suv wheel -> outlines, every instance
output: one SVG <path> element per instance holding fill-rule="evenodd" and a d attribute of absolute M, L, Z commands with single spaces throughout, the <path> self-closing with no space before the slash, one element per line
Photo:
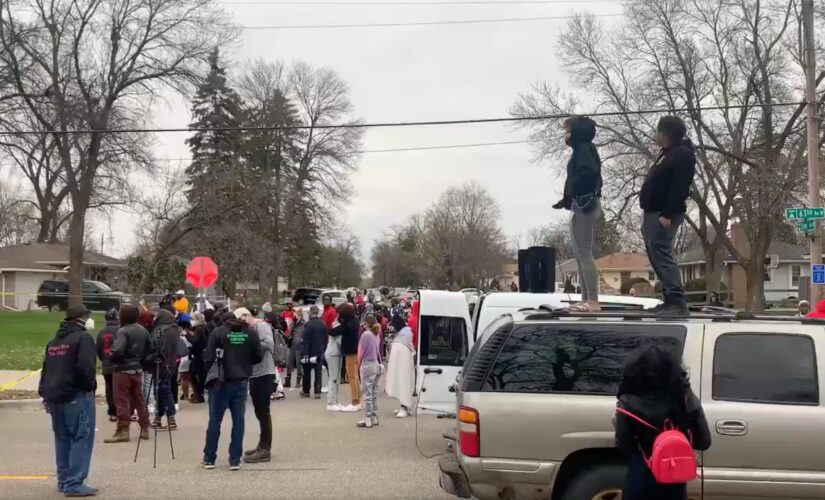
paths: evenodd
<path fill-rule="evenodd" d="M 586 468 L 571 480 L 562 497 L 566 500 L 620 500 L 622 496 L 622 488 L 625 481 L 626 467 L 612 464 L 606 464 Z"/>
<path fill-rule="evenodd" d="M 49 307 L 49 311 L 54 312 L 59 312 L 61 309 L 60 305 L 57 303 L 52 303 Z"/>

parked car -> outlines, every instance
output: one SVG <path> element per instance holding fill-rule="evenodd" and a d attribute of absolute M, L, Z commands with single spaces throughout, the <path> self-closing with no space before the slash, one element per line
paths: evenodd
<path fill-rule="evenodd" d="M 446 433 L 447 454 L 439 459 L 440 483 L 444 490 L 461 498 L 496 499 L 556 499 L 573 500 L 618 498 L 625 480 L 625 463 L 614 447 L 614 419 L 617 390 L 628 354 L 643 344 L 656 343 L 681 352 L 693 390 L 701 399 L 712 434 L 713 444 L 706 452 L 697 452 L 700 477 L 687 485 L 690 499 L 825 498 L 825 459 L 819 438 L 825 431 L 825 323 L 814 320 L 711 314 L 682 319 L 644 319 L 639 312 L 618 311 L 615 318 L 571 317 L 532 310 L 499 316 L 483 334 L 487 342 L 477 343 L 470 352 L 457 385 L 457 426 Z"/>
<path fill-rule="evenodd" d="M 323 290 L 316 288 L 297 288 L 291 300 L 297 305 L 314 304 Z"/>
<path fill-rule="evenodd" d="M 119 291 L 114 291 L 102 282 L 90 280 L 82 280 L 82 296 L 83 304 L 91 310 L 102 311 L 113 309 L 119 309 L 122 303 L 130 302 L 130 298 Z M 69 292 L 69 282 L 65 280 L 44 280 L 38 290 L 37 305 L 53 311 L 66 310 L 68 306 Z"/>

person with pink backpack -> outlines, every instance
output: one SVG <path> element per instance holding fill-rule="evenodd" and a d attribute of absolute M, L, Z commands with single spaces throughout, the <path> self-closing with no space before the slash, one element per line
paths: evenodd
<path fill-rule="evenodd" d="M 693 450 L 707 451 L 711 444 L 711 434 L 700 401 L 692 391 L 680 360 L 673 351 L 656 344 L 650 344 L 634 351 L 629 357 L 619 389 L 615 426 L 616 447 L 628 460 L 626 482 L 623 492 L 622 500 L 687 500 L 687 483 L 697 477 L 697 465 Z"/>

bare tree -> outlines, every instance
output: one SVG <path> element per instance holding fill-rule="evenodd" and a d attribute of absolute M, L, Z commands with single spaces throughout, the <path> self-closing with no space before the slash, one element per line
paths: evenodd
<path fill-rule="evenodd" d="M 33 206 L 28 201 L 17 196 L 15 186 L 0 182 L 0 246 L 16 245 L 32 241 L 37 235 L 38 226 Z"/>
<path fill-rule="evenodd" d="M 576 99 L 561 96 L 550 83 L 539 84 L 515 106 L 514 113 L 521 116 L 574 111 L 611 112 L 615 115 L 599 117 L 599 141 L 605 158 L 606 198 L 620 212 L 631 206 L 647 168 L 657 157 L 651 140 L 658 116 L 634 111 L 653 109 L 682 109 L 697 147 L 697 175 L 691 197 L 696 207 L 687 214 L 688 224 L 699 234 L 706 257 L 709 290 L 719 286 L 723 250 L 727 250 L 747 272 L 748 280 L 747 308 L 758 310 L 764 307 L 763 271 L 767 249 L 785 206 L 795 200 L 806 180 L 803 105 L 798 1 L 776 0 L 639 0 L 627 5 L 627 20 L 613 31 L 606 31 L 593 17 L 581 16 L 572 20 L 558 41 L 567 72 L 584 93 Z M 732 222 L 743 224 L 750 249 L 735 248 L 728 229 Z M 534 131 L 535 137 L 547 139 L 554 125 L 546 122 Z M 595 104 L 585 111 L 575 106 L 586 97 Z M 554 149 L 551 141 L 538 153 L 544 158 Z M 823 71 L 816 81 L 825 78 Z"/>
<path fill-rule="evenodd" d="M 212 50 L 233 37 L 234 33 L 214 0 L 22 0 L 0 4 L 0 62 L 11 74 L 16 104 L 27 114 L 31 115 L 53 138 L 73 208 L 69 224 L 70 260 L 69 274 L 71 302 L 80 302 L 80 286 L 83 274 L 84 234 L 87 210 L 91 203 L 101 166 L 107 161 L 129 164 L 131 147 L 122 148 L 126 139 L 108 131 L 149 120 L 147 109 L 163 87 L 185 92 L 198 77 L 199 68 Z M 110 151 L 113 156 L 105 159 L 105 151 Z"/>

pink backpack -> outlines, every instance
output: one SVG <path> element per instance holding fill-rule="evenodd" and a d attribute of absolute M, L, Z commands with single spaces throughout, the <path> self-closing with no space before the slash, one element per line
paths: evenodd
<path fill-rule="evenodd" d="M 645 426 L 650 428 L 659 433 L 653 444 L 652 453 L 648 459 L 640 449 L 644 459 L 656 481 L 661 484 L 676 484 L 689 482 L 697 477 L 697 464 L 692 445 L 686 435 L 674 427 L 670 420 L 664 421 L 664 429 L 660 430 L 634 414 L 621 408 L 616 408 L 617 412 L 635 420 Z"/>

